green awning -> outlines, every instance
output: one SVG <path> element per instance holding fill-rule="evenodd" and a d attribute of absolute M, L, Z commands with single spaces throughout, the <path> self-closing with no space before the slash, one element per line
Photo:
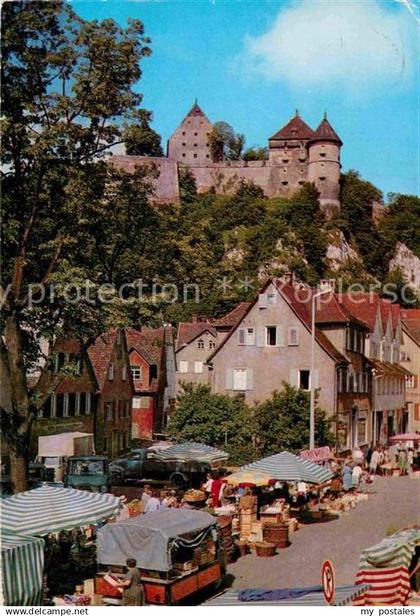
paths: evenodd
<path fill-rule="evenodd" d="M 40 538 L 11 535 L 2 531 L 1 539 L 2 585 L 3 605 L 19 606 L 42 605 L 42 590 L 44 559 L 44 541 Z"/>

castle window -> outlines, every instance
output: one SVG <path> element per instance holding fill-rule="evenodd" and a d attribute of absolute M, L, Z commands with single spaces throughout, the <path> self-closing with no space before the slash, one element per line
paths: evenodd
<path fill-rule="evenodd" d="M 282 184 L 283 185 L 285 186 L 288 185 L 288 181 L 283 181 Z"/>
<path fill-rule="evenodd" d="M 326 177 L 322 176 L 324 177 L 319 177 L 320 182 L 321 181 L 325 181 L 326 179 Z"/>
<path fill-rule="evenodd" d="M 194 157 L 195 158 L 197 158 L 197 154 L 195 152 Z"/>
<path fill-rule="evenodd" d="M 206 158 L 209 158 L 210 157 L 209 154 L 206 154 Z"/>
<path fill-rule="evenodd" d="M 301 173 L 304 173 L 304 169 L 302 167 L 300 170 Z"/>
<path fill-rule="evenodd" d="M 182 133 L 182 135 L 185 135 L 186 134 L 184 130 Z"/>
<path fill-rule="evenodd" d="M 182 156 L 185 157 L 187 155 L 184 153 L 182 153 Z"/>
<path fill-rule="evenodd" d="M 299 181 L 298 184 L 300 185 L 304 185 L 304 181 Z"/>
<path fill-rule="evenodd" d="M 326 155 L 326 153 L 324 152 L 320 152 L 320 157 L 325 157 Z"/>
<path fill-rule="evenodd" d="M 197 136 L 199 134 L 196 132 L 195 131 L 194 136 Z"/>
<path fill-rule="evenodd" d="M 288 163 L 289 161 L 289 159 L 283 159 L 282 162 L 284 163 Z"/>
<path fill-rule="evenodd" d="M 287 173 L 287 168 L 284 168 L 283 171 L 285 173 Z"/>
<path fill-rule="evenodd" d="M 186 143 L 184 142 L 183 141 L 182 146 L 186 146 Z"/>
<path fill-rule="evenodd" d="M 321 163 L 321 167 L 324 167 L 324 163 Z"/>
<path fill-rule="evenodd" d="M 197 143 L 194 143 L 194 147 L 197 147 Z"/>

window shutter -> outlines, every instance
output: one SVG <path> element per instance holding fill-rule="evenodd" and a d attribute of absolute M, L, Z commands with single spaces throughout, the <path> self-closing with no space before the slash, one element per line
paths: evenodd
<path fill-rule="evenodd" d="M 226 372 L 226 389 L 229 390 L 233 390 L 233 370 L 231 369 L 227 369 Z"/>
<path fill-rule="evenodd" d="M 80 393 L 76 393 L 75 406 L 75 415 L 78 416 L 80 415 Z"/>
<path fill-rule="evenodd" d="M 253 385 L 253 369 L 248 368 L 246 374 L 246 390 L 252 390 L 254 386 Z"/>
<path fill-rule="evenodd" d="M 298 371 L 297 369 L 291 369 L 290 372 L 290 385 L 294 387 L 298 387 L 299 386 L 299 382 L 298 375 L 299 377 Z"/>
<path fill-rule="evenodd" d="M 238 344 L 241 345 L 245 345 L 245 329 L 242 328 L 238 330 Z"/>
<path fill-rule="evenodd" d="M 279 325 L 277 325 L 276 328 L 276 346 L 281 347 L 285 346 L 284 345 L 284 335 L 283 326 Z"/>
<path fill-rule="evenodd" d="M 255 329 L 253 328 L 247 328 L 246 331 L 246 345 L 250 346 L 254 346 L 255 342 Z"/>
<path fill-rule="evenodd" d="M 56 395 L 57 394 L 53 393 L 51 395 L 51 418 L 57 417 L 56 416 L 57 400 Z"/>
<path fill-rule="evenodd" d="M 88 415 L 90 414 L 91 410 L 91 395 L 90 393 L 86 393 L 86 405 L 85 414 Z"/>
<path fill-rule="evenodd" d="M 315 389 L 319 387 L 319 371 L 315 369 L 313 372 L 314 386 Z"/>
<path fill-rule="evenodd" d="M 257 327 L 256 332 L 256 346 L 259 347 L 264 347 L 265 345 L 265 328 L 263 327 Z"/>
<path fill-rule="evenodd" d="M 265 294 L 259 294 L 258 299 L 258 306 L 261 308 L 266 308 L 267 306 L 267 295 Z"/>

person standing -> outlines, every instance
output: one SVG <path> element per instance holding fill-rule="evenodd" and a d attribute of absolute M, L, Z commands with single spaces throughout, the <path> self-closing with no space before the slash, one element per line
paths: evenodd
<path fill-rule="evenodd" d="M 352 475 L 352 487 L 357 490 L 359 487 L 360 481 L 362 474 L 362 468 L 360 464 L 356 464 L 353 468 Z"/>
<path fill-rule="evenodd" d="M 136 559 L 128 558 L 126 563 L 128 570 L 119 586 L 122 591 L 122 606 L 145 606 L 145 595 L 143 586 L 141 582 L 141 575 L 140 571 L 137 567 Z"/>
<path fill-rule="evenodd" d="M 212 485 L 214 480 L 211 472 L 209 472 L 208 474 L 207 472 L 206 480 L 203 485 L 203 489 L 205 493 L 207 498 L 209 498 L 210 497 Z"/>
<path fill-rule="evenodd" d="M 413 448 L 409 448 L 408 450 L 407 457 L 407 470 L 409 475 L 411 475 L 413 471 L 414 456 L 414 452 Z"/>
<path fill-rule="evenodd" d="M 375 475 L 377 470 L 378 465 L 380 461 L 380 453 L 378 449 L 379 448 L 375 448 L 373 452 L 370 460 L 369 469 L 371 473 L 371 474 Z"/>
<path fill-rule="evenodd" d="M 398 462 L 400 471 L 400 476 L 403 476 L 407 474 L 408 463 L 408 459 L 407 452 L 404 448 L 400 450 L 399 458 Z"/>
<path fill-rule="evenodd" d="M 343 485 L 343 489 L 344 491 L 348 491 L 352 489 L 353 485 L 352 480 L 352 468 L 348 460 L 346 460 L 343 467 L 342 471 Z"/>
<path fill-rule="evenodd" d="M 221 506 L 220 505 L 220 493 L 222 485 L 221 477 L 218 473 L 215 478 L 213 480 L 211 487 L 211 492 L 212 506 L 213 508 Z"/>
<path fill-rule="evenodd" d="M 144 514 L 145 514 L 157 511 L 161 508 L 161 505 L 159 500 L 157 491 L 153 489 L 150 493 L 150 496 L 147 501 L 144 508 Z"/>

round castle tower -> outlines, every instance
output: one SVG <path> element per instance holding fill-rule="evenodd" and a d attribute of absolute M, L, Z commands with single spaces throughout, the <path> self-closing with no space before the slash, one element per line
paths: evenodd
<path fill-rule="evenodd" d="M 343 143 L 328 121 L 325 113 L 324 118 L 316 130 L 308 144 L 309 159 L 308 162 L 308 181 L 314 183 L 320 194 L 319 200 L 321 206 L 331 206 L 331 210 L 339 209 L 340 205 L 339 196 L 339 186 L 341 165 L 340 160 L 340 150 Z"/>

